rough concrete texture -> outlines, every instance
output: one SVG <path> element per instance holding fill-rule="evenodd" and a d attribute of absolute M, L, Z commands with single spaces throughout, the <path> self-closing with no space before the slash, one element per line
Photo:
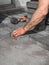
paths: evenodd
<path fill-rule="evenodd" d="M 49 65 L 49 52 L 46 48 L 39 46 L 41 45 L 38 45 L 43 43 L 39 42 L 39 40 L 34 39 L 36 38 L 39 38 L 41 36 L 42 37 L 46 37 L 44 36 L 49 35 L 48 33 L 44 33 L 43 35 L 44 30 L 43 32 L 36 33 L 36 35 L 35 33 L 33 34 L 25 35 L 21 36 L 16 39 L 11 38 L 10 34 L 12 30 L 15 30 L 13 29 L 20 27 L 18 26 L 22 26 L 26 24 L 27 23 L 21 23 L 21 22 L 16 25 L 14 25 L 10 23 L 10 19 L 8 18 L 6 18 L 2 23 L 1 25 L 0 23 L 0 65 Z M 34 34 L 36 37 L 34 38 Z M 46 31 L 48 30 L 47 28 Z M 15 16 L 17 16 L 16 14 Z"/>

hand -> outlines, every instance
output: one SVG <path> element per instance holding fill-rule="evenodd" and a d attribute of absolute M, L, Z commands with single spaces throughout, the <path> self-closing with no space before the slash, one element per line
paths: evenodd
<path fill-rule="evenodd" d="M 23 27 L 19 27 L 19 28 L 13 31 L 11 35 L 14 39 L 15 38 L 21 35 L 25 34 L 26 31 L 25 30 Z"/>
<path fill-rule="evenodd" d="M 22 16 L 18 18 L 20 19 L 19 20 L 22 22 L 26 21 L 27 17 L 26 16 Z"/>

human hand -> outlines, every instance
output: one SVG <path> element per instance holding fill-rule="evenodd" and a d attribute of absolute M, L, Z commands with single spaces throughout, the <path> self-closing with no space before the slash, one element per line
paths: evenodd
<path fill-rule="evenodd" d="M 26 16 L 22 16 L 18 18 L 20 19 L 19 20 L 22 22 L 26 22 L 27 17 Z"/>
<path fill-rule="evenodd" d="M 22 35 L 25 34 L 26 30 L 22 27 L 17 28 L 19 29 L 14 30 L 11 34 L 11 35 L 13 38 L 17 38 L 17 37 Z"/>

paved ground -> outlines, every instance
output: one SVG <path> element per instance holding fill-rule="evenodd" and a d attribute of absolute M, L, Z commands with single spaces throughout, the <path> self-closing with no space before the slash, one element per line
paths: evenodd
<path fill-rule="evenodd" d="M 45 31 L 44 29 L 44 31 L 32 34 L 26 35 L 21 36 L 16 39 L 11 38 L 10 33 L 11 35 L 11 31 L 15 30 L 13 29 L 20 27 L 18 26 L 23 26 L 27 23 L 22 23 L 20 22 L 16 25 L 14 25 L 10 23 L 10 19 L 7 17 L 2 23 L 1 25 L 0 23 L 0 65 L 49 65 L 49 45 L 48 47 L 49 43 L 49 27 L 48 25 Z M 17 15 L 13 15 L 15 17 L 19 17 Z"/>

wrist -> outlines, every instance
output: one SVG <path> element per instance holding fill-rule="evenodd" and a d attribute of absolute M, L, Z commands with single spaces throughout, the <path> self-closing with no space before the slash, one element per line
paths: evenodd
<path fill-rule="evenodd" d="M 25 30 L 26 33 L 28 30 L 26 27 L 22 28 Z"/>

